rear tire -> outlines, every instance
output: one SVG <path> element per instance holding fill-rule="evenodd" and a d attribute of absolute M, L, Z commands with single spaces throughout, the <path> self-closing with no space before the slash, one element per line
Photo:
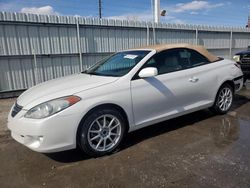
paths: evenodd
<path fill-rule="evenodd" d="M 126 120 L 119 111 L 113 108 L 105 109 L 107 108 L 100 108 L 95 110 L 90 114 L 88 116 L 81 124 L 78 133 L 78 144 L 80 147 L 80 149 L 90 156 L 95 157 L 106 155 L 112 153 L 117 150 L 124 136 L 126 128 Z"/>
<path fill-rule="evenodd" d="M 216 98 L 214 104 L 210 109 L 213 112 L 217 114 L 226 114 L 230 109 L 232 105 L 234 97 L 234 92 L 232 87 L 228 84 L 223 84 L 220 88 L 216 96 Z"/>

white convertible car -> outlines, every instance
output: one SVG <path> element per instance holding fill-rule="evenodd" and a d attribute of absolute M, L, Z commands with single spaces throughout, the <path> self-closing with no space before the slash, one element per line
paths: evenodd
<path fill-rule="evenodd" d="M 8 117 L 8 126 L 14 139 L 33 150 L 44 153 L 61 151 L 78 147 L 90 156 L 100 156 L 113 152 L 120 144 L 125 134 L 134 130 L 179 116 L 203 109 L 208 108 L 219 114 L 227 113 L 232 104 L 234 93 L 240 90 L 243 84 L 242 70 L 236 62 L 214 56 L 201 46 L 197 46 L 186 44 L 174 44 L 170 45 L 159 45 L 123 51 L 117 53 L 103 60 L 81 73 L 45 82 L 29 89 L 21 95 L 13 106 Z"/>

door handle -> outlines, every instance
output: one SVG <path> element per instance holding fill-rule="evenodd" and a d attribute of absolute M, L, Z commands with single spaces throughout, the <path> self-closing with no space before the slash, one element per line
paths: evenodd
<path fill-rule="evenodd" d="M 189 77 L 189 81 L 193 83 L 197 82 L 198 80 L 199 82 L 199 78 L 195 77 L 191 77 L 190 79 Z"/>

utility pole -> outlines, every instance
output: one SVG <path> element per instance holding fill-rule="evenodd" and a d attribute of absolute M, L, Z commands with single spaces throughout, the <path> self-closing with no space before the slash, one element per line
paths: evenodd
<path fill-rule="evenodd" d="M 154 21 L 155 23 L 159 23 L 160 17 L 160 0 L 154 0 Z"/>
<path fill-rule="evenodd" d="M 246 26 L 248 28 L 250 28 L 250 14 L 248 17 L 248 22 Z"/>
<path fill-rule="evenodd" d="M 102 2 L 103 1 L 99 0 L 99 17 L 101 20 L 102 16 Z"/>

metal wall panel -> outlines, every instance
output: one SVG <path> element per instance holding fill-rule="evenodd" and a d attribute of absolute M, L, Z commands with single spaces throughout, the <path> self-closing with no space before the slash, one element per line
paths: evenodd
<path fill-rule="evenodd" d="M 49 56 L 45 55 L 36 57 L 36 63 L 37 67 L 35 67 L 34 58 L 33 56 L 8 57 L 4 57 L 0 58 L 0 91 L 8 91 L 21 89 L 25 89 L 42 82 L 56 78 L 80 72 L 79 59 L 78 54 L 70 54 L 66 55 L 57 55 Z M 97 53 L 95 54 L 82 54 L 83 62 L 83 68 L 85 69 L 91 66 L 95 63 L 106 57 L 112 53 Z"/>
<path fill-rule="evenodd" d="M 226 48 L 228 49 L 230 45 L 230 32 L 208 32 L 200 31 L 198 35 L 198 44 L 203 45 L 207 48 L 210 49 L 221 49 Z"/>
<path fill-rule="evenodd" d="M 85 69 L 101 59 L 117 51 L 142 46 L 149 44 L 184 43 L 197 44 L 204 45 L 210 51 L 218 56 L 229 58 L 235 53 L 244 49 L 250 45 L 250 30 L 242 27 L 225 27 L 200 25 L 160 23 L 143 22 L 123 20 L 114 20 L 66 16 L 44 15 L 38 15 L 18 13 L 12 13 L 0 12 L 0 92 L 27 88 L 44 81 L 79 72 L 81 70 L 80 63 L 82 61 L 82 68 Z M 78 25 L 79 27 L 79 36 L 78 33 Z"/>
<path fill-rule="evenodd" d="M 248 46 L 250 46 L 250 34 L 248 33 L 233 33 L 233 48 L 240 48 Z"/>
<path fill-rule="evenodd" d="M 189 31 L 169 30 L 165 30 L 159 29 L 161 30 L 156 30 L 156 43 L 158 44 L 175 43 L 184 43 L 195 44 L 195 31 Z"/>

